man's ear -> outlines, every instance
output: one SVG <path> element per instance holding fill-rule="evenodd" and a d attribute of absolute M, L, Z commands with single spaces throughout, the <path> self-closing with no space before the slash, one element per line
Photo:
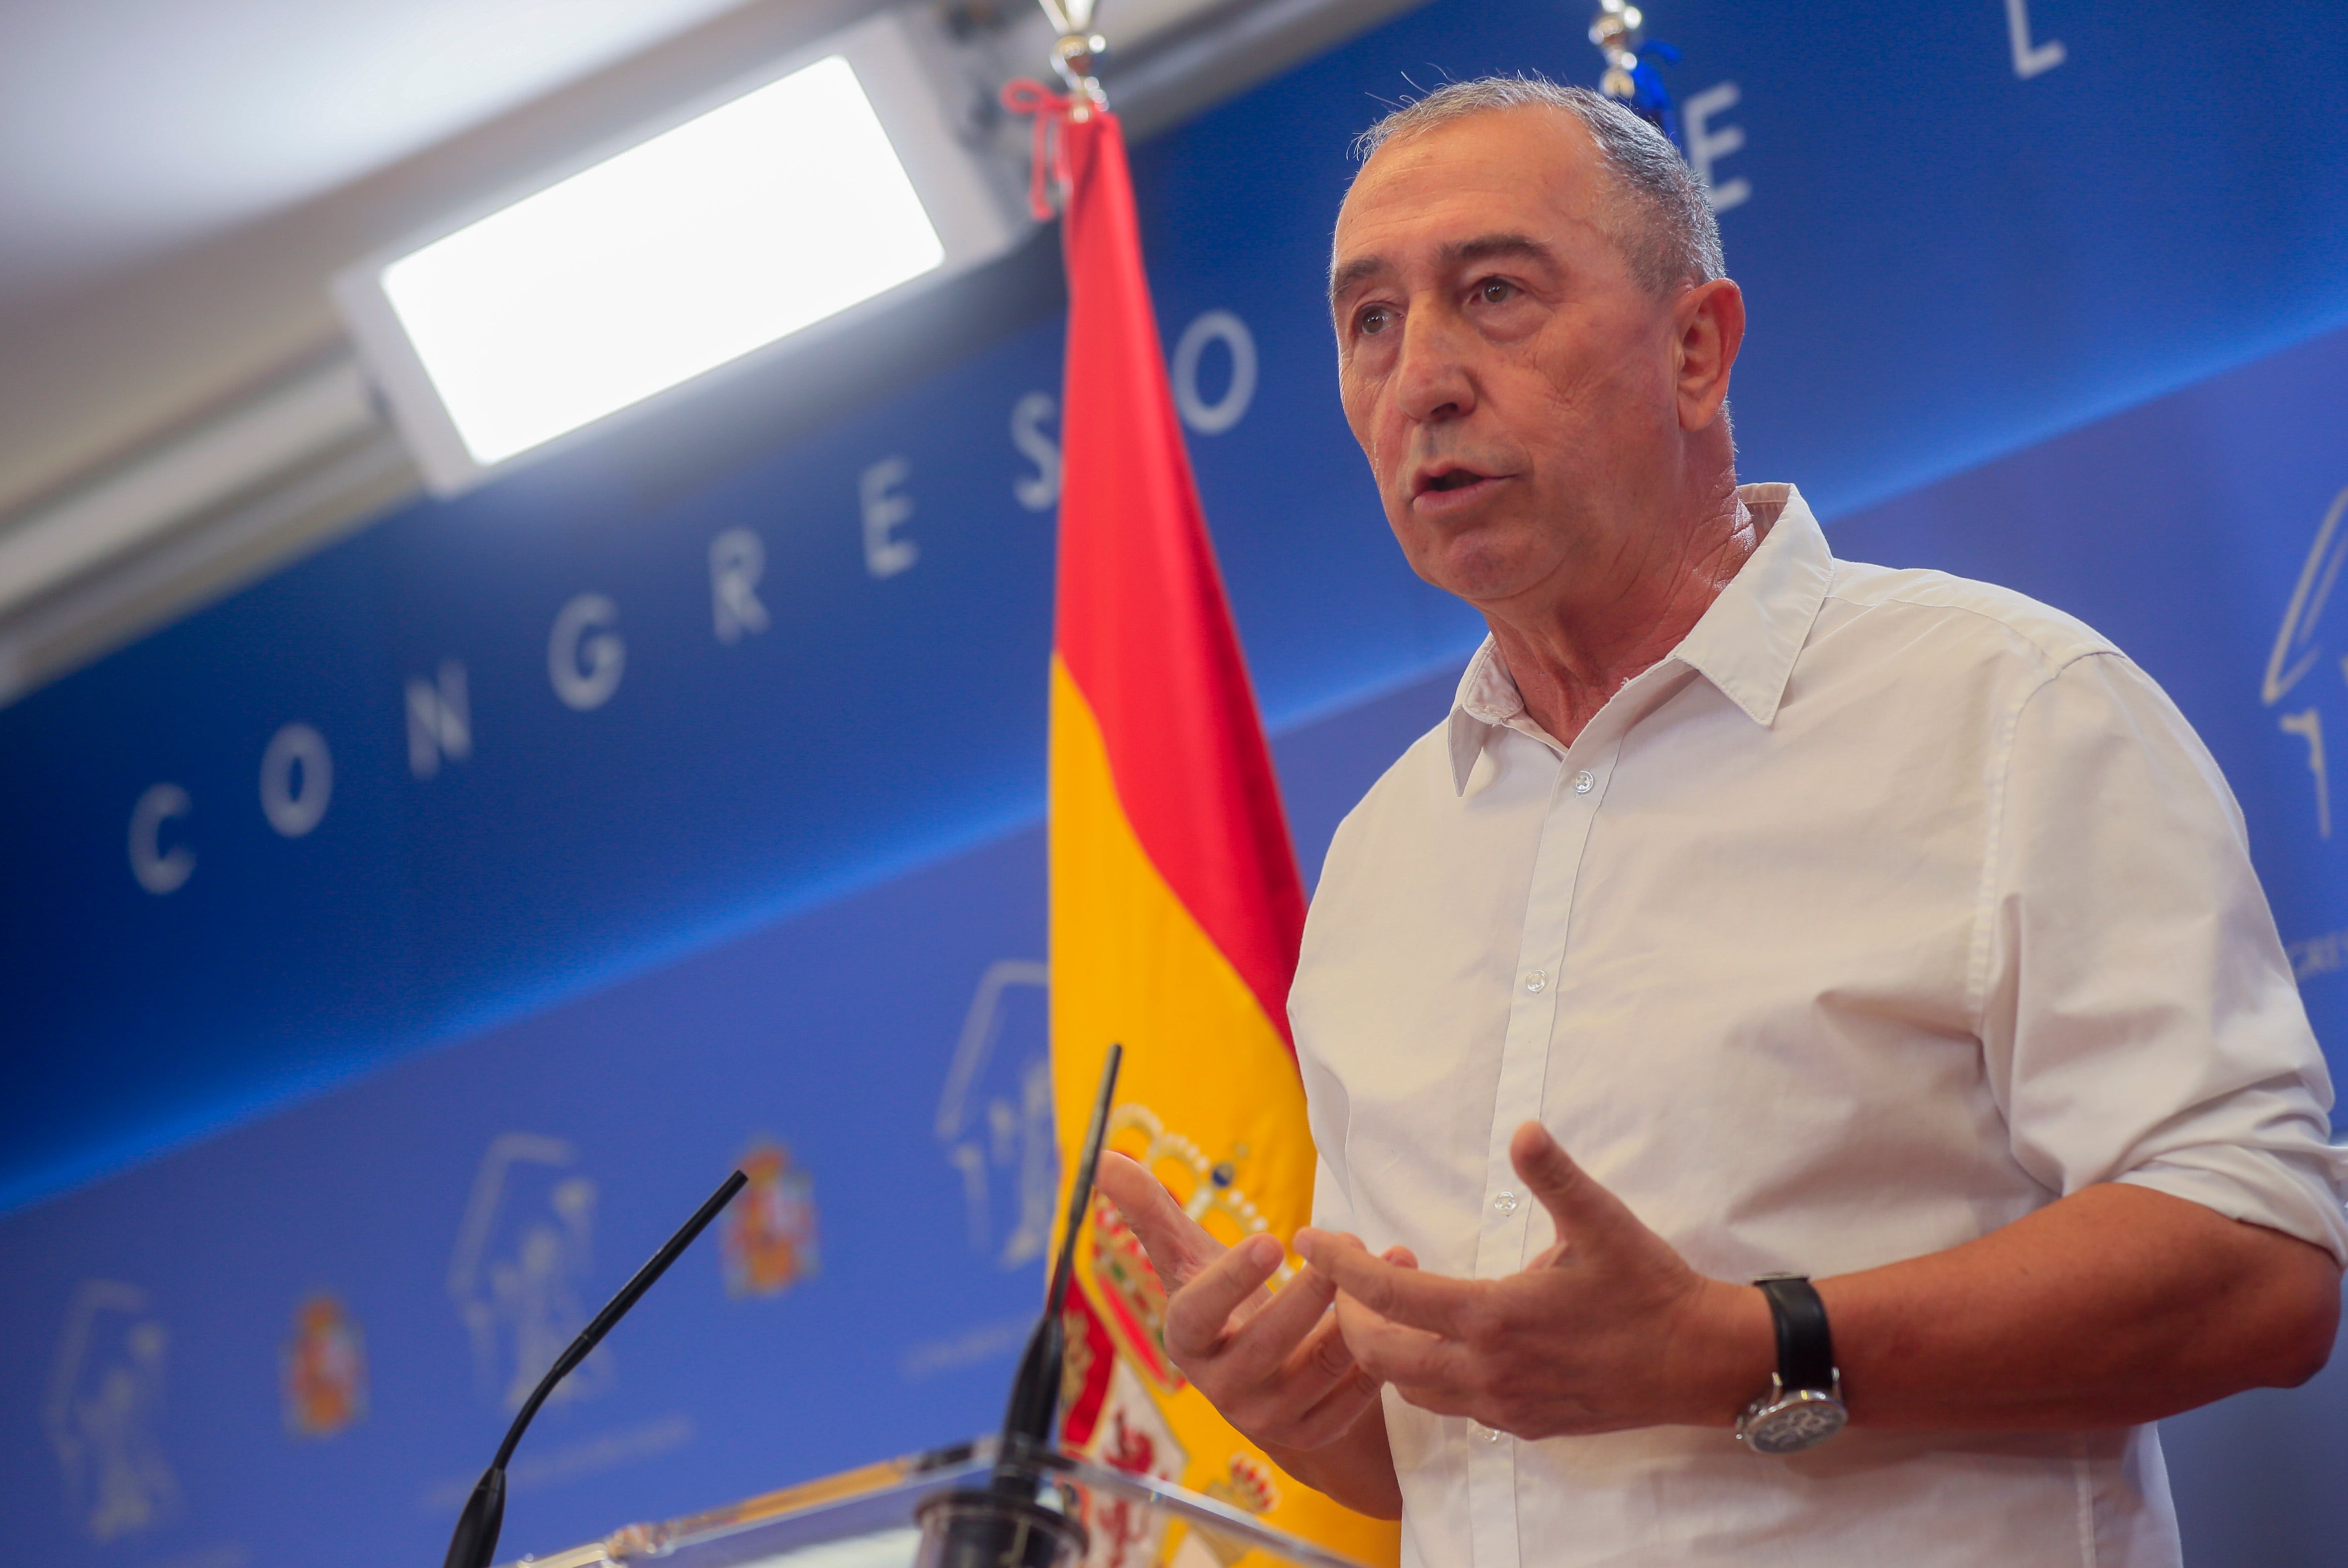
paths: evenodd
<path fill-rule="evenodd" d="M 1680 301 L 1673 315 L 1678 331 L 1678 416 L 1683 429 L 1692 431 L 1706 428 L 1717 418 L 1727 395 L 1733 366 L 1740 347 L 1745 326 L 1745 310 L 1738 284 L 1723 277 L 1693 288 Z"/>

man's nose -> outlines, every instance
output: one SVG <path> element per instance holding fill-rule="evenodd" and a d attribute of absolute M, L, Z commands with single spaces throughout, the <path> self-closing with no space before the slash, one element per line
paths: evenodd
<path fill-rule="evenodd" d="M 1406 313 L 1402 326 L 1403 337 L 1395 383 L 1403 413 L 1414 420 L 1432 423 L 1462 417 L 1475 408 L 1476 394 L 1461 325 L 1447 312 L 1422 308 Z"/>

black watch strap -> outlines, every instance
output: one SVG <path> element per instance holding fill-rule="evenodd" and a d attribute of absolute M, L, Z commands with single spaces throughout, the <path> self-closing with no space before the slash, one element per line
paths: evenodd
<path fill-rule="evenodd" d="M 1771 1276 L 1754 1282 L 1768 1299 L 1775 1326 L 1780 1386 L 1785 1390 L 1807 1389 L 1831 1393 L 1837 1383 L 1837 1371 L 1827 1314 L 1819 1295 L 1808 1279 L 1801 1276 Z"/>

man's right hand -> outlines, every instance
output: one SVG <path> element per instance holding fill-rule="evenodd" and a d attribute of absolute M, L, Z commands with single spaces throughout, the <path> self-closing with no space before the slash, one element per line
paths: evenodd
<path fill-rule="evenodd" d="M 1295 1478 L 1363 1513 L 1398 1519 L 1400 1496 L 1385 1435 L 1379 1384 L 1356 1364 L 1337 1329 L 1334 1283 L 1308 1265 L 1275 1292 L 1270 1284 L 1285 1256 L 1278 1239 L 1262 1233 L 1228 1248 L 1182 1210 L 1163 1184 L 1135 1161 L 1111 1151 L 1102 1155 L 1097 1182 L 1138 1234 L 1169 1295 L 1164 1344 L 1169 1358 L 1230 1422 Z M 1408 1250 L 1397 1247 L 1384 1254 L 1389 1263 L 1416 1266 Z"/>

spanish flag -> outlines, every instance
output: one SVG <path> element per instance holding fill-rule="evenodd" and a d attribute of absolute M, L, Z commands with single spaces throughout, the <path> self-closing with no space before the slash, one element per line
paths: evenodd
<path fill-rule="evenodd" d="M 1064 241 L 1070 293 L 1048 762 L 1053 1067 L 1064 1169 L 1072 1169 L 1109 1044 L 1127 1049 L 1109 1143 L 1152 1168 L 1195 1215 L 1228 1242 L 1263 1228 L 1285 1240 L 1309 1218 L 1315 1160 L 1285 1013 L 1306 902 L 1265 740 L 1178 423 L 1142 263 L 1125 146 L 1115 117 L 1086 104 L 1059 126 L 1065 166 Z M 1262 1515 L 1269 1523 L 1371 1563 L 1395 1561 L 1395 1528 L 1353 1513 L 1276 1471 L 1169 1363 L 1162 1344 L 1164 1291 L 1114 1207 L 1097 1200 L 1071 1298 L 1064 1440 L 1103 1463 L 1155 1473 Z M 1159 1534 L 1113 1505 L 1092 1523 L 1095 1564 L 1216 1568 L 1229 1560 L 1220 1542 Z"/>

